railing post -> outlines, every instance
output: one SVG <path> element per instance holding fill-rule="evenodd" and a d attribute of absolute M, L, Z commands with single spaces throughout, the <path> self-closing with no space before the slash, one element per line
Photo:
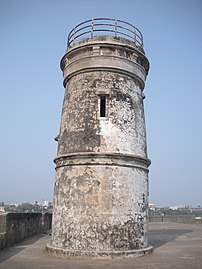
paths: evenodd
<path fill-rule="evenodd" d="M 134 42 L 137 47 L 136 37 L 137 39 L 136 31 L 135 27 L 134 29 Z"/>
<path fill-rule="evenodd" d="M 74 28 L 73 41 L 73 45 L 75 42 L 75 40 L 76 28 Z"/>
<path fill-rule="evenodd" d="M 117 37 L 117 19 L 115 19 L 115 37 Z"/>
<path fill-rule="evenodd" d="M 91 38 L 93 38 L 94 24 L 94 18 L 92 18 L 91 29 Z"/>

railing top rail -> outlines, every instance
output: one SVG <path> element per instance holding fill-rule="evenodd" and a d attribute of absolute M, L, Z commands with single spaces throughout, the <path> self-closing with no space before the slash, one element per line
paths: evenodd
<path fill-rule="evenodd" d="M 114 38 L 120 37 L 124 37 L 128 39 L 134 43 L 136 47 L 143 50 L 144 48 L 143 37 L 141 33 L 136 27 L 129 23 L 122 20 L 107 18 L 92 18 L 92 19 L 82 22 L 75 26 L 70 32 L 68 36 L 68 40 L 67 47 L 70 48 L 78 39 L 83 38 L 92 38 L 98 35 L 103 35 L 105 31 L 106 32 L 110 35 L 116 37 Z"/>

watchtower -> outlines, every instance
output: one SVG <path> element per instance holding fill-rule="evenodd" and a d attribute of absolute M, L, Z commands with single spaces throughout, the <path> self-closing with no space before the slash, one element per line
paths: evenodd
<path fill-rule="evenodd" d="M 148 168 L 151 162 L 147 157 L 145 123 L 143 102 L 144 96 L 143 91 L 146 78 L 149 68 L 149 62 L 145 55 L 142 35 L 136 27 L 124 21 L 105 18 L 96 18 L 79 24 L 69 33 L 67 50 L 61 61 L 61 68 L 63 72 L 65 92 L 61 121 L 60 132 L 57 138 L 58 144 L 58 152 L 55 160 L 56 166 L 52 236 L 52 242 L 45 247 L 52 255 L 77 258 L 99 258 L 134 257 L 152 252 L 152 247 L 148 245 L 147 236 L 148 180 Z"/>

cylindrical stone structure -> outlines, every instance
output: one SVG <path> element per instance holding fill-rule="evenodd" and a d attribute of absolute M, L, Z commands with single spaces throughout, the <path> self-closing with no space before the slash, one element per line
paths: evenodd
<path fill-rule="evenodd" d="M 65 92 L 61 121 L 60 131 L 57 138 L 58 144 L 58 151 L 56 161 L 56 174 L 54 196 L 54 206 L 51 243 L 45 246 L 49 253 L 57 256 L 75 258 L 107 258 L 134 257 L 153 252 L 147 240 L 148 224 L 147 216 L 148 212 L 148 168 L 151 162 L 147 157 L 145 122 L 143 102 L 144 96 L 143 92 L 145 80 L 149 69 L 149 63 L 144 52 L 142 35 L 134 26 L 134 35 L 131 40 L 127 34 L 120 35 L 119 24 L 126 22 L 116 20 L 111 24 L 116 26 L 106 35 L 96 33 L 96 19 L 89 21 L 91 29 L 91 36 L 87 38 L 80 38 L 76 39 L 80 32 L 74 29 L 74 35 L 69 37 L 68 48 L 61 61 L 61 68 L 63 72 Z"/>

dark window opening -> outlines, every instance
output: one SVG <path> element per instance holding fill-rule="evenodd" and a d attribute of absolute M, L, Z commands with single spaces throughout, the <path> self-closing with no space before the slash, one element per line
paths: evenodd
<path fill-rule="evenodd" d="M 106 96 L 100 96 L 100 117 L 106 117 Z"/>

